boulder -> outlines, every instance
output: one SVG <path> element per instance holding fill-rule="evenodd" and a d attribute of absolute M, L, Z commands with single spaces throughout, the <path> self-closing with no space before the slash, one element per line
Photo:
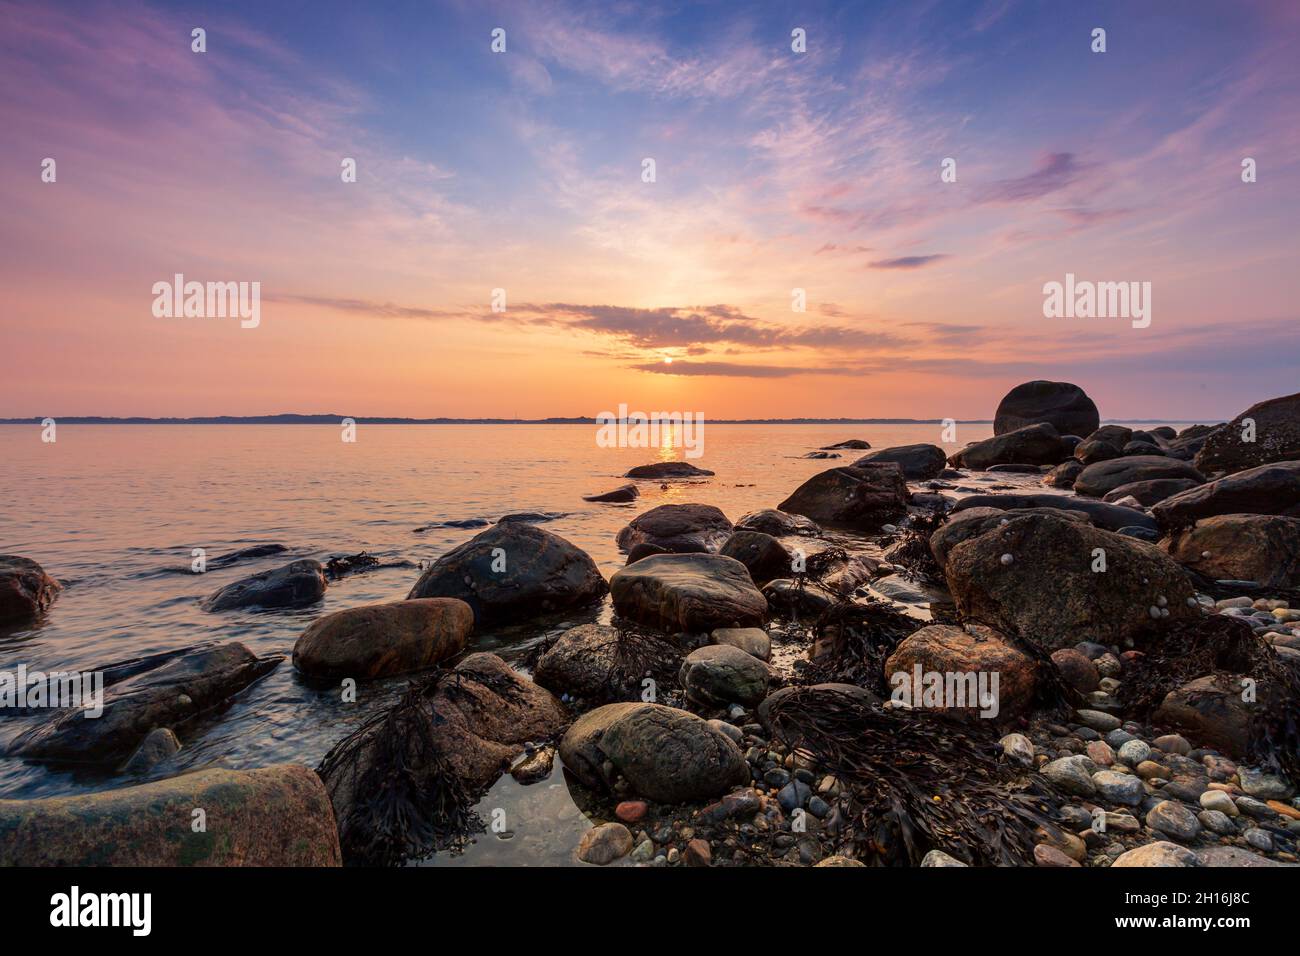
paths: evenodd
<path fill-rule="evenodd" d="M 1048 493 L 1018 494 L 993 494 L 971 495 L 959 500 L 954 507 L 954 517 L 969 509 L 980 508 L 991 508 L 1005 511 L 1023 509 L 1048 509 L 1083 513 L 1096 527 L 1117 532 L 1122 528 L 1131 527 L 1149 528 L 1153 532 L 1159 529 L 1154 519 L 1142 512 L 1131 508 L 1089 499 Z"/>
<path fill-rule="evenodd" d="M 822 450 L 863 450 L 871 448 L 871 445 L 865 440 L 852 439 L 826 446 L 822 446 Z"/>
<path fill-rule="evenodd" d="M 1074 493 L 1099 498 L 1123 485 L 1160 479 L 1187 479 L 1199 484 L 1204 482 L 1204 478 L 1194 467 L 1183 461 L 1162 456 L 1147 456 L 1139 455 L 1095 463 L 1087 466 L 1075 480 Z"/>
<path fill-rule="evenodd" d="M 142 867 L 211 866 L 313 867 L 340 866 L 340 846 L 333 813 L 321 780 L 305 765 L 287 764 L 246 771 L 210 768 L 144 784 L 96 793 L 28 800 L 0 800 L 0 866 Z M 206 831 L 193 832 L 194 808 L 205 810 Z"/>
<path fill-rule="evenodd" d="M 769 661 L 771 653 L 771 641 L 767 633 L 761 628 L 753 627 L 749 628 L 719 628 L 712 632 L 711 639 L 714 644 L 736 647 L 762 661 Z"/>
<path fill-rule="evenodd" d="M 1104 439 L 1087 439 L 1075 446 L 1072 453 L 1075 460 L 1086 466 L 1103 461 L 1118 459 L 1123 455 L 1122 447 Z"/>
<path fill-rule="evenodd" d="M 950 552 L 956 545 L 981 535 L 1008 522 L 1015 517 L 1037 513 L 1053 514 L 1068 520 L 1089 524 L 1089 517 L 1081 511 L 1064 511 L 1046 508 L 1015 508 L 1003 511 L 993 507 L 974 507 L 954 512 L 930 537 L 930 550 L 941 569 L 946 563 Z"/>
<path fill-rule="evenodd" d="M 1256 514 L 1300 516 L 1300 461 L 1286 461 L 1263 465 L 1235 473 L 1181 492 L 1158 503 L 1152 510 L 1157 520 L 1167 527 L 1185 526 L 1201 519 L 1224 514 Z"/>
<path fill-rule="evenodd" d="M 639 491 L 636 485 L 628 484 L 607 492 L 583 497 L 584 501 L 596 503 L 626 503 L 635 500 L 639 495 Z"/>
<path fill-rule="evenodd" d="M 135 751 L 120 768 L 124 774 L 142 775 L 150 772 L 168 760 L 182 749 L 180 741 L 170 728 L 158 727 L 148 733 Z"/>
<path fill-rule="evenodd" d="M 584 785 L 596 790 L 612 791 L 619 775 L 643 798 L 669 804 L 707 800 L 749 783 L 750 770 L 739 747 L 728 737 L 688 711 L 650 703 L 614 703 L 592 710 L 573 723 L 561 739 L 559 753 L 563 763 Z"/>
<path fill-rule="evenodd" d="M 648 557 L 615 573 L 609 583 L 615 609 L 623 617 L 668 632 L 707 632 L 719 627 L 743 627 L 761 625 L 767 614 L 767 601 L 755 586 L 745 566 L 734 559 L 720 555 L 702 554 L 665 554 Z"/>
<path fill-rule="evenodd" d="M 1058 465 L 1068 456 L 1060 435 L 1052 425 L 1044 423 L 1031 425 L 971 444 L 949 457 L 948 461 L 955 467 L 981 470 L 997 464 L 1008 464 Z"/>
<path fill-rule="evenodd" d="M 408 599 L 444 597 L 462 600 L 473 610 L 477 626 L 489 626 L 531 619 L 540 613 L 553 613 L 598 602 L 608 590 L 607 585 L 590 556 L 560 536 L 527 523 L 511 522 L 494 526 L 441 556 L 425 570 L 408 595 Z"/>
<path fill-rule="evenodd" d="M 658 659 L 680 660 L 681 653 L 674 644 L 647 634 L 628 635 L 607 625 L 587 624 L 565 630 L 538 660 L 534 669 L 534 682 L 557 694 L 569 694 L 584 701 L 597 704 L 638 699 L 642 691 L 641 682 L 646 675 L 643 668 L 632 665 L 649 642 Z"/>
<path fill-rule="evenodd" d="M 1128 442 L 1122 449 L 1122 454 L 1127 457 L 1143 455 L 1148 456 L 1165 457 L 1164 448 L 1156 443 L 1144 441 L 1135 441 Z"/>
<path fill-rule="evenodd" d="M 1002 435 L 1027 426 L 1044 423 L 1051 424 L 1059 434 L 1087 435 L 1098 427 L 1099 419 L 1097 407 L 1082 389 L 1072 383 L 1040 381 L 1025 382 L 1011 390 L 999 403 L 994 420 L 994 435 Z"/>
<path fill-rule="evenodd" d="M 0 625 L 27 622 L 43 613 L 58 595 L 63 587 L 57 581 L 48 575 L 38 563 L 28 558 L 16 555 L 0 555 Z"/>
<path fill-rule="evenodd" d="M 1270 588 L 1300 588 L 1300 517 L 1252 514 L 1224 514 L 1203 519 L 1192 528 L 1174 532 L 1161 543 L 1173 558 L 1180 564 L 1212 579 L 1249 580 Z"/>
<path fill-rule="evenodd" d="M 733 532 L 733 525 L 720 510 L 712 505 L 692 504 L 667 504 L 658 506 L 637 516 L 617 534 L 617 544 L 622 551 L 629 551 L 638 544 L 650 544 L 672 553 L 717 552 Z"/>
<path fill-rule="evenodd" d="M 293 665 L 305 676 L 327 680 L 346 678 L 371 679 L 425 669 L 464 650 L 474 625 L 474 615 L 468 604 L 455 598 L 422 598 L 384 604 L 355 607 L 332 613 L 316 620 L 299 637 L 293 649 Z"/>
<path fill-rule="evenodd" d="M 774 509 L 764 509 L 744 516 L 735 523 L 735 531 L 745 530 L 760 532 L 777 537 L 799 535 L 817 535 L 820 530 L 816 523 L 801 515 L 790 514 Z"/>
<path fill-rule="evenodd" d="M 767 696 L 768 688 L 776 679 L 771 669 L 762 661 L 739 648 L 724 644 L 711 644 L 697 649 L 686 657 L 681 667 L 679 681 L 691 701 L 697 704 L 716 707 L 737 704 L 748 706 L 759 703 Z"/>
<path fill-rule="evenodd" d="M 1071 489 L 1084 466 L 1083 462 L 1073 459 L 1069 459 L 1055 467 L 1042 478 L 1042 483 L 1047 486 L 1065 489 Z"/>
<path fill-rule="evenodd" d="M 737 560 L 746 566 L 754 582 L 760 585 L 776 578 L 788 577 L 792 574 L 793 556 L 776 538 L 761 532 L 741 530 L 735 532 L 723 545 L 719 553 Z"/>
<path fill-rule="evenodd" d="M 1166 452 L 1170 456 L 1193 462 L 1196 454 L 1200 451 L 1209 435 L 1222 425 L 1211 426 L 1207 425 L 1193 425 L 1180 431 L 1175 438 L 1168 440 Z"/>
<path fill-rule="evenodd" d="M 1261 402 L 1252 406 L 1232 421 L 1208 434 L 1194 460 L 1196 465 L 1203 473 L 1218 475 L 1238 472 L 1272 462 L 1300 460 L 1300 393 Z M 1247 419 L 1254 423 L 1253 441 L 1245 441 L 1249 435 Z"/>
<path fill-rule="evenodd" d="M 855 466 L 870 463 L 892 462 L 898 464 L 906 480 L 913 481 L 927 480 L 937 478 L 946 467 L 946 457 L 944 451 L 937 445 L 921 443 L 873 450 L 856 461 Z"/>
<path fill-rule="evenodd" d="M 229 643 L 192 650 L 146 671 L 113 684 L 104 690 L 103 711 L 98 717 L 89 717 L 84 709 L 65 710 L 19 735 L 10 745 L 9 755 L 35 760 L 114 767 L 130 756 L 155 727 L 176 729 L 220 705 L 273 669 L 284 658 L 277 656 L 258 658 L 241 643 Z"/>
<path fill-rule="evenodd" d="M 203 600 L 200 605 L 206 610 L 214 612 L 251 607 L 274 608 L 290 608 L 307 606 L 320 600 L 326 591 L 326 582 L 323 565 L 314 559 L 302 559 L 285 566 L 241 579 L 221 588 Z"/>
<path fill-rule="evenodd" d="M 1167 841 L 1158 841 L 1126 851 L 1116 858 L 1111 867 L 1197 867 L 1202 865 L 1200 858 L 1191 850 Z"/>
<path fill-rule="evenodd" d="M 997 631 L 977 625 L 962 627 L 933 623 L 913 633 L 898 644 L 885 663 L 885 681 L 893 690 L 893 696 L 915 708 L 933 709 L 960 716 L 985 716 L 1006 719 L 1026 712 L 1032 704 L 1037 684 L 1037 664 L 1032 658 L 1014 647 Z M 942 674 L 944 691 L 934 705 L 925 692 L 924 675 L 931 672 Z M 992 693 L 990 702 L 980 699 L 980 690 Z"/>
<path fill-rule="evenodd" d="M 698 477 L 715 475 L 713 471 L 702 469 L 684 461 L 666 461 L 653 463 L 632 468 L 623 476 L 635 479 L 657 479 Z"/>
<path fill-rule="evenodd" d="M 1084 641 L 1124 646 L 1155 625 L 1172 625 L 1201 616 L 1186 574 L 1162 550 L 1148 543 L 1048 514 L 1031 514 L 1015 518 L 979 536 L 960 543 L 949 552 L 944 571 L 961 617 L 1028 640 L 1050 651 Z M 1095 570 L 1098 548 L 1105 554 L 1106 572 Z"/>
<path fill-rule="evenodd" d="M 1146 480 L 1120 485 L 1103 496 L 1103 501 L 1113 503 L 1128 498 L 1136 500 L 1138 504 L 1148 507 L 1189 489 L 1201 486 L 1201 482 L 1188 478 L 1161 478 L 1163 479 Z"/>
<path fill-rule="evenodd" d="M 1256 701 L 1249 703 L 1242 700 L 1243 688 L 1249 686 L 1245 681 L 1255 681 L 1250 675 L 1235 675 L 1219 673 L 1199 677 L 1168 693 L 1153 716 L 1153 723 L 1187 732 L 1189 737 L 1202 745 L 1215 748 L 1233 757 L 1243 758 L 1248 755 L 1254 718 L 1268 713 L 1278 697 L 1268 682 L 1258 681 Z"/>
<path fill-rule="evenodd" d="M 1100 677 L 1095 664 L 1085 654 L 1074 648 L 1062 648 L 1052 652 L 1051 658 L 1066 684 L 1085 695 L 1098 689 Z"/>
<path fill-rule="evenodd" d="M 902 472 L 896 463 L 873 463 L 829 469 L 809 478 L 792 495 L 779 505 L 780 511 L 802 515 L 824 525 L 833 525 L 863 531 L 876 531 L 881 525 L 905 515 L 908 499 L 908 492 Z"/>

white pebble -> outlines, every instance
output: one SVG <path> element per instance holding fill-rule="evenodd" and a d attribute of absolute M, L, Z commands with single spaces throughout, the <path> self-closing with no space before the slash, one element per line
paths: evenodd
<path fill-rule="evenodd" d="M 1002 565 L 1006 566 L 1012 564 L 1014 559 L 1012 554 L 1006 553 L 1001 556 L 1000 560 Z"/>
<path fill-rule="evenodd" d="M 1149 613 L 1152 618 L 1160 618 L 1161 614 L 1161 609 L 1155 606 L 1151 606 L 1149 609 Z"/>

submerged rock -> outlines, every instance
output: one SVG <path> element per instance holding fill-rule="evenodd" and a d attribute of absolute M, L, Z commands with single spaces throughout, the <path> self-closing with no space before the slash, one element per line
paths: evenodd
<path fill-rule="evenodd" d="M 38 563 L 28 558 L 16 555 L 0 555 L 0 625 L 27 621 L 41 615 L 56 598 L 62 587 L 57 581 L 47 574 Z"/>
<path fill-rule="evenodd" d="M 717 552 L 731 535 L 733 530 L 732 524 L 720 510 L 713 505 L 692 504 L 661 505 L 639 515 L 617 534 L 617 544 L 621 550 L 628 551 L 640 544 L 652 545 L 672 553 Z"/>
<path fill-rule="evenodd" d="M 823 450 L 842 450 L 846 449 L 857 450 L 863 450 L 871 448 L 870 443 L 864 440 L 852 439 L 826 446 L 822 446 Z"/>
<path fill-rule="evenodd" d="M 459 598 L 471 607 L 478 626 L 496 625 L 584 606 L 602 599 L 608 586 L 590 556 L 560 536 L 526 523 L 511 522 L 494 526 L 440 557 L 423 573 L 408 595 L 408 599 L 442 597 Z"/>
<path fill-rule="evenodd" d="M 209 768 L 150 783 L 97 793 L 32 800 L 0 800 L 0 866 L 270 866 L 315 867 L 340 865 L 340 847 L 333 814 L 321 780 L 306 766 L 288 764 L 247 771 Z M 204 810 L 206 830 L 196 833 L 192 826 L 196 807 Z"/>
<path fill-rule="evenodd" d="M 564 734 L 559 749 L 562 762 L 584 785 L 597 790 L 612 791 L 616 775 L 621 775 L 638 796 L 664 803 L 678 803 L 710 799 L 750 782 L 750 772 L 742 752 L 732 740 L 700 718 L 685 711 L 650 703 L 618 703 L 602 706 L 580 717 Z"/>
<path fill-rule="evenodd" d="M 177 728 L 224 702 L 269 672 L 284 658 L 280 656 L 257 658 L 241 643 L 231 643 L 194 650 L 147 671 L 114 684 L 104 692 L 103 713 L 91 718 L 83 709 L 64 711 L 18 736 L 9 747 L 8 755 L 37 760 L 115 766 L 131 755 L 154 727 Z"/>
<path fill-rule="evenodd" d="M 143 774 L 152 770 L 169 759 L 181 750 L 181 743 L 170 728 L 161 727 L 149 732 L 136 750 L 120 769 L 125 774 Z"/>
<path fill-rule="evenodd" d="M 764 509 L 744 516 L 735 523 L 735 531 L 746 530 L 764 533 L 776 537 L 798 535 L 816 535 L 821 531 L 816 523 L 801 515 L 791 514 L 774 509 Z"/>
<path fill-rule="evenodd" d="M 986 624 L 1051 650 L 1090 640 L 1108 646 L 1125 646 L 1155 625 L 1197 620 L 1200 616 L 1190 584 L 1182 569 L 1160 549 L 1147 543 L 1044 513 L 1021 516 L 952 548 L 943 570 L 963 619 Z M 1105 572 L 1098 570 L 1104 558 Z"/>
<path fill-rule="evenodd" d="M 707 632 L 719 627 L 744 627 L 762 624 L 767 614 L 767 601 L 755 586 L 745 566 L 732 558 L 708 554 L 662 554 L 645 558 L 616 572 L 611 579 L 610 588 L 615 610 L 623 617 L 668 632 Z"/>
<path fill-rule="evenodd" d="M 632 468 L 624 477 L 639 479 L 653 479 L 680 478 L 704 476 L 714 476 L 714 471 L 702 469 L 684 461 L 669 461 L 653 463 Z"/>
<path fill-rule="evenodd" d="M 332 613 L 316 620 L 299 637 L 293 649 L 293 665 L 306 676 L 322 679 L 371 679 L 425 669 L 465 649 L 474 623 L 473 612 L 465 602 L 452 598 L 425 598 L 351 608 Z"/>
<path fill-rule="evenodd" d="M 906 480 L 913 481 L 927 480 L 937 478 L 946 467 L 946 455 L 940 447 L 932 444 L 921 443 L 901 446 L 895 446 L 871 451 L 854 463 L 855 467 L 863 464 L 892 462 L 898 464 Z"/>
<path fill-rule="evenodd" d="M 611 491 L 583 497 L 584 501 L 600 503 L 624 503 L 634 501 L 639 495 L 639 491 L 635 484 L 627 484 Z"/>
<path fill-rule="evenodd" d="M 776 578 L 788 577 L 792 574 L 793 556 L 776 538 L 761 532 L 741 530 L 732 534 L 720 549 L 720 554 L 736 559 L 746 566 L 754 582 L 760 585 Z"/>
<path fill-rule="evenodd" d="M 1036 380 L 1016 386 L 1001 401 L 995 413 L 994 434 L 1001 435 L 1028 426 L 1043 423 L 1051 424 L 1060 434 L 1085 436 L 1096 430 L 1099 423 L 1099 414 L 1095 404 L 1079 386 L 1070 383 Z"/>
<path fill-rule="evenodd" d="M 327 587 L 323 564 L 313 559 L 302 559 L 282 567 L 247 577 L 220 588 L 201 602 L 203 609 L 213 612 L 252 607 L 271 608 L 291 608 L 307 606 L 321 599 Z"/>
<path fill-rule="evenodd" d="M 881 525 L 904 515 L 909 497 L 903 475 L 897 464 L 890 462 L 840 467 L 819 473 L 805 481 L 792 495 L 779 505 L 780 511 L 802 515 L 824 525 L 834 525 L 865 531 L 876 531 Z"/>

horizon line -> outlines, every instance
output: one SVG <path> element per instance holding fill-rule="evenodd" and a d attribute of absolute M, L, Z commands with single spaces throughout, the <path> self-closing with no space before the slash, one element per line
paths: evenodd
<path fill-rule="evenodd" d="M 655 417 L 606 418 L 591 416 L 556 416 L 533 419 L 511 418 L 470 418 L 448 417 L 417 418 L 398 416 L 364 416 L 309 413 L 281 413 L 262 415 L 161 416 L 35 416 L 0 419 L 0 425 L 42 425 L 47 418 L 58 424 L 112 425 L 156 424 L 161 425 L 338 425 L 347 419 L 357 424 L 440 425 L 547 425 L 564 424 L 583 425 L 672 423 L 672 412 L 657 412 Z M 942 424 L 949 419 L 931 418 L 858 418 L 793 417 L 740 419 L 731 418 L 705 419 L 704 424 L 831 424 L 835 425 L 874 424 Z M 1102 423 L 1171 424 L 1200 424 L 1200 420 L 1164 418 L 1110 418 L 1099 419 Z M 995 419 L 950 419 L 956 424 L 992 424 Z"/>

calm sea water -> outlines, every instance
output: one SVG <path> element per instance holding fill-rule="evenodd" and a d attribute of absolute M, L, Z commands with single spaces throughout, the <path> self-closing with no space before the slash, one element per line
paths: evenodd
<path fill-rule="evenodd" d="M 327 558 L 365 550 L 384 560 L 430 561 L 483 529 L 414 530 L 432 523 L 526 511 L 564 512 L 566 516 L 542 525 L 588 551 L 607 577 L 624 564 L 614 536 L 635 514 L 663 503 L 698 502 L 716 505 L 734 520 L 749 511 L 774 506 L 810 475 L 861 454 L 846 450 L 841 462 L 800 459 L 810 449 L 851 438 L 864 438 L 876 448 L 918 442 L 942 444 L 939 425 L 786 426 L 706 425 L 700 466 L 716 471 L 716 477 L 691 482 L 639 483 L 643 497 L 630 506 L 587 504 L 581 497 L 626 483 L 619 477 L 634 465 L 681 457 L 680 448 L 610 449 L 597 447 L 595 426 L 360 426 L 356 443 L 344 443 L 334 426 L 60 426 L 57 443 L 42 443 L 38 426 L 0 426 L 0 552 L 30 556 L 67 586 L 43 621 L 32 629 L 0 632 L 0 669 L 91 670 L 122 659 L 214 641 L 240 640 L 256 654 L 290 654 L 297 637 L 314 618 L 337 609 L 404 598 L 420 572 L 413 568 L 379 570 L 334 581 L 320 604 L 302 610 L 210 614 L 199 609 L 198 598 L 233 580 L 302 557 Z M 308 688 L 287 661 L 239 696 L 227 712 L 188 733 L 171 772 L 223 759 L 233 767 L 250 768 L 289 761 L 315 766 L 330 747 L 405 688 L 404 678 L 363 685 L 357 705 L 342 703 L 336 691 Z M 558 770 L 550 781 L 524 788 L 506 776 L 484 800 L 484 808 L 507 807 L 512 837 L 485 837 L 458 859 L 439 854 L 438 863 L 566 863 L 586 822 L 571 803 Z M 125 780 L 0 759 L 0 798 L 49 796 L 121 786 Z M 187 574 L 193 548 L 204 547 L 209 558 L 262 541 L 283 543 L 292 552 L 198 575 Z M 515 659 L 556 625 L 475 636 L 472 647 Z M 30 724 L 30 718 L 0 714 L 0 749 Z M 948 451 L 992 433 L 989 425 L 962 425 Z M 1000 475 L 996 480 L 1037 485 L 1037 480 Z"/>

